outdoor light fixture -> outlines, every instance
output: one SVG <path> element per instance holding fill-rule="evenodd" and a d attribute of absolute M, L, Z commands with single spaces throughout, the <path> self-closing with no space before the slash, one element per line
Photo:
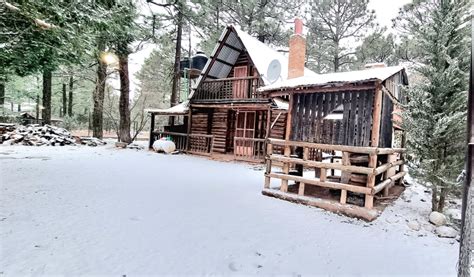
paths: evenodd
<path fill-rule="evenodd" d="M 118 62 L 118 58 L 114 53 L 108 52 L 102 52 L 101 56 L 100 57 L 101 61 L 108 65 L 116 64 Z"/>

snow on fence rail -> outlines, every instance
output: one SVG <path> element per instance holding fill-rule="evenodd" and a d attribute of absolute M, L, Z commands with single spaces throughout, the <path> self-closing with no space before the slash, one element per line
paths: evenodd
<path fill-rule="evenodd" d="M 384 197 L 388 195 L 390 187 L 394 185 L 397 181 L 401 182 L 406 173 L 403 169 L 405 148 L 385 148 L 322 144 L 296 141 L 288 141 L 276 139 L 267 139 L 265 183 L 263 194 L 319 207 L 340 212 L 370 220 L 374 219 L 378 215 L 373 211 L 374 205 L 374 196 L 383 190 Z M 340 191 L 339 201 L 329 200 L 323 200 L 307 192 L 307 185 Z M 311 151 L 330 152 L 342 152 L 339 163 L 331 155 L 329 162 L 323 161 L 322 152 L 318 161 L 310 159 Z M 347 204 L 347 191 L 357 194 L 363 194 L 365 198 L 364 207 Z M 271 178 L 282 180 L 278 190 L 270 189 Z M 304 169 L 314 170 L 314 177 L 304 176 Z M 294 181 L 298 191 L 289 190 L 288 181 Z M 274 146 L 284 147 L 284 153 L 282 156 L 280 151 L 274 152 Z M 281 171 L 273 172 L 273 166 L 281 166 Z"/>

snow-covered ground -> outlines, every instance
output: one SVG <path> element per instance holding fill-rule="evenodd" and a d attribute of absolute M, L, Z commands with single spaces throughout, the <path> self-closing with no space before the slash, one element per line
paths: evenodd
<path fill-rule="evenodd" d="M 261 168 L 242 163 L 224 163 L 193 156 L 157 154 L 143 150 L 115 149 L 110 146 L 93 148 L 84 146 L 72 147 L 50 147 L 0 146 L 0 275 L 33 274 L 72 274 L 131 276 L 143 274 L 244 275 L 254 274 L 315 275 L 348 275 L 369 276 L 396 275 L 455 276 L 458 244 L 454 239 L 444 239 L 436 237 L 425 222 L 429 212 L 429 195 L 420 187 L 411 187 L 375 221 L 370 223 L 333 214 L 322 210 L 262 196 L 263 172 Z M 422 225 L 421 231 L 413 231 L 407 225 L 407 220 L 418 220 Z"/>

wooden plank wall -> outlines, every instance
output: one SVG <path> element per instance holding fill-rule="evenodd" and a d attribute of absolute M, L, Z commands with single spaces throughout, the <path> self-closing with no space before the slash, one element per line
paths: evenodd
<path fill-rule="evenodd" d="M 392 114 L 394 110 L 394 106 L 389 96 L 383 93 L 382 98 L 382 102 L 381 123 L 379 141 L 379 147 L 388 147 L 388 148 L 392 147 L 392 137 L 393 129 Z"/>
<path fill-rule="evenodd" d="M 292 111 L 291 134 L 291 140 L 331 144 L 358 146 L 370 146 L 370 134 L 372 122 L 372 115 L 374 90 L 368 90 L 366 91 L 352 91 L 325 93 L 315 93 L 295 94 Z M 338 106 L 343 104 L 343 120 L 337 120 L 323 119 L 328 115 Z"/>
<path fill-rule="evenodd" d="M 232 68 L 227 78 L 231 78 L 234 77 L 234 67 L 239 66 L 243 66 L 247 65 L 248 67 L 248 75 L 251 76 L 250 71 L 251 73 L 252 64 L 246 51 L 242 51 L 244 52 L 241 52 L 236 62 Z"/>
<path fill-rule="evenodd" d="M 193 110 L 192 112 L 191 129 L 191 133 L 194 134 L 208 134 L 208 116 L 210 112 L 209 110 Z"/>
<path fill-rule="evenodd" d="M 213 114 L 211 135 L 214 135 L 214 144 L 213 148 L 214 152 L 225 153 L 226 151 L 227 126 L 227 117 L 228 113 L 226 109 L 215 109 Z"/>
<path fill-rule="evenodd" d="M 285 138 L 285 134 L 286 120 L 287 114 L 286 112 L 282 112 L 280 116 L 278 117 L 279 112 L 277 111 L 273 111 L 272 114 L 270 124 L 272 124 L 275 122 L 274 126 L 270 130 L 269 138 L 273 138 L 278 139 L 283 139 Z"/>

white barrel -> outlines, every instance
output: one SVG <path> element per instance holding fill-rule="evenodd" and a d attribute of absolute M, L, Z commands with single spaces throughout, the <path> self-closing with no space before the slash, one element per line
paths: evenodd
<path fill-rule="evenodd" d="M 173 152 L 176 150 L 176 146 L 174 142 L 160 139 L 154 142 L 152 148 L 157 152 L 164 152 L 168 154 Z"/>

